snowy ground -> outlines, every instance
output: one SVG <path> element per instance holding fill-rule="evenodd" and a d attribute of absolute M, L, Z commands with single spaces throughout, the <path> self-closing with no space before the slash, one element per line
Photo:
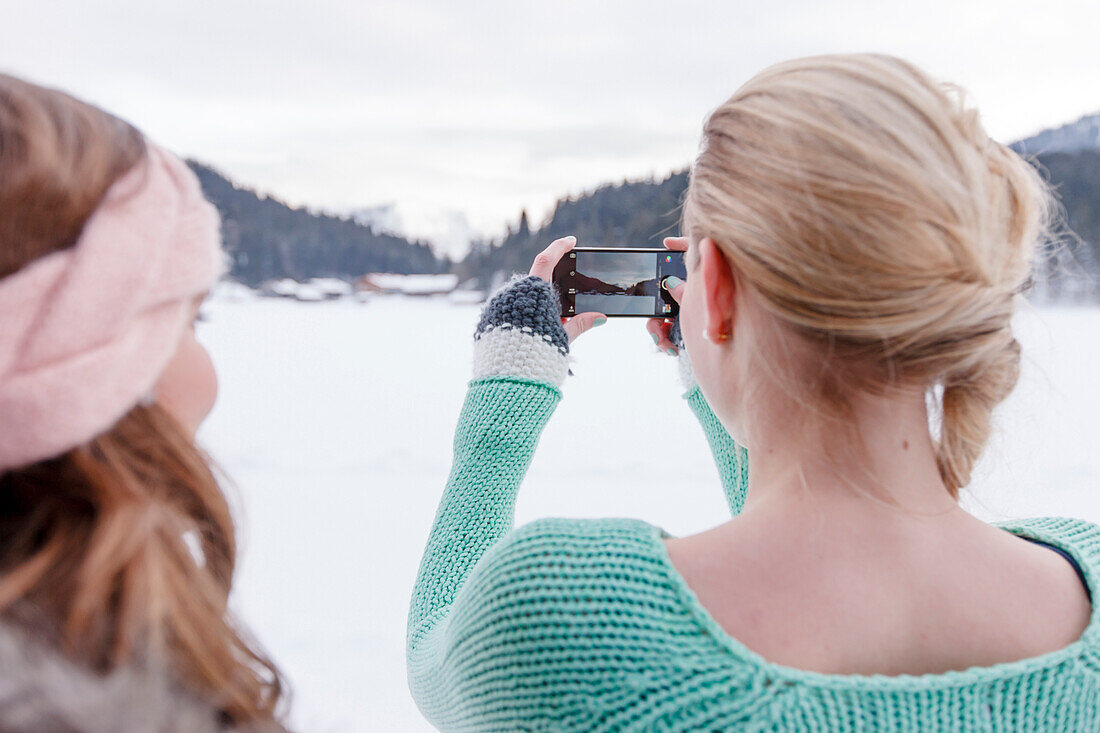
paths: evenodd
<path fill-rule="evenodd" d="M 361 304 L 350 302 L 300 303 L 272 300 L 210 302 L 198 336 L 211 350 L 220 375 L 220 400 L 199 437 L 237 484 L 229 491 L 238 509 L 241 549 L 234 605 L 285 672 L 294 689 L 292 724 L 305 731 L 429 731 L 407 693 L 404 663 L 405 613 L 419 558 L 450 464 L 452 435 L 468 377 L 477 307 L 393 296 Z M 639 320 L 614 320 L 580 339 L 574 347 L 574 376 L 567 379 L 564 398 L 544 434 L 517 504 L 520 524 L 541 516 L 630 516 L 647 520 L 682 535 L 722 522 L 727 515 L 705 441 L 681 394 L 673 360 L 657 353 Z M 1026 355 L 1021 385 L 997 414 L 997 431 L 974 479 L 968 505 L 986 519 L 1043 514 L 1073 515 L 1100 522 L 1100 384 L 1100 308 L 1022 311 L 1016 325 Z"/>

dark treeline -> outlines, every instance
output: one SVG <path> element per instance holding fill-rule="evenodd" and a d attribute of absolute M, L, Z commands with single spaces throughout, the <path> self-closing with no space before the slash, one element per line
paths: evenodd
<path fill-rule="evenodd" d="M 558 201 L 547 221 L 536 230 L 531 230 L 524 211 L 519 222 L 501 241 L 475 243 L 467 257 L 455 266 L 461 279 L 476 278 L 483 287 L 490 286 L 509 273 L 528 269 L 535 254 L 557 237 L 575 235 L 582 246 L 662 246 L 662 237 L 678 234 L 681 199 L 687 185 L 687 171 L 671 173 L 661 181 L 638 181 L 602 186 L 590 192 Z"/>
<path fill-rule="evenodd" d="M 352 220 L 291 207 L 276 199 L 260 197 L 253 190 L 238 187 L 213 169 L 193 161 L 188 163 L 199 177 L 204 194 L 220 211 L 225 249 L 232 258 L 231 276 L 238 281 L 254 287 L 270 279 L 291 278 L 301 281 L 313 277 L 331 277 L 353 279 L 370 272 L 421 273 L 448 272 L 452 264 L 448 259 L 436 257 L 427 244 L 408 241 L 400 237 L 379 233 Z"/>
<path fill-rule="evenodd" d="M 532 229 L 525 212 L 503 240 L 475 243 L 467 257 L 457 264 L 435 255 L 427 244 L 375 231 L 350 219 L 310 212 L 237 186 L 210 167 L 190 161 L 208 197 L 222 213 L 225 246 L 232 259 L 231 277 L 253 287 L 269 280 L 287 277 L 302 280 L 312 277 L 356 278 L 370 272 L 423 273 L 457 272 L 462 280 L 475 278 L 480 288 L 492 288 L 511 273 L 525 271 L 536 253 L 557 237 L 574 234 L 584 246 L 661 246 L 661 237 L 679 233 L 680 204 L 687 185 L 687 171 L 673 173 L 661 180 L 626 181 L 560 200 L 546 221 Z M 1053 185 L 1064 208 L 1069 231 L 1058 257 L 1049 263 L 1049 272 L 1039 274 L 1037 290 L 1048 300 L 1100 302 L 1100 149 L 1041 154 L 1035 159 L 1042 174 Z"/>
<path fill-rule="evenodd" d="M 661 246 L 662 237 L 679 233 L 680 202 L 687 185 L 687 172 L 674 173 L 660 181 L 648 180 L 602 186 L 591 192 L 559 201 L 549 218 L 538 229 L 531 229 L 525 212 L 518 223 L 501 241 L 477 243 L 466 258 L 454 266 L 462 278 L 477 278 L 482 287 L 492 288 L 509 274 L 526 270 L 535 254 L 557 237 L 574 234 L 583 246 Z M 1060 237 L 1064 245 L 1057 259 L 1051 259 L 1052 273 L 1039 273 L 1037 288 L 1046 299 L 1100 302 L 1100 150 L 1092 149 L 1071 153 L 1056 152 L 1037 156 L 1038 167 L 1044 178 L 1052 183 L 1066 211 L 1066 225 L 1075 233 Z"/>
<path fill-rule="evenodd" d="M 1046 276 L 1051 298 L 1075 301 L 1100 302 L 1100 149 L 1089 149 L 1072 153 L 1058 152 L 1038 156 L 1040 170 L 1046 169 L 1044 176 L 1052 183 L 1065 210 L 1065 225 L 1073 232 L 1064 238 L 1065 247 L 1058 258 L 1052 261 L 1053 270 Z"/>

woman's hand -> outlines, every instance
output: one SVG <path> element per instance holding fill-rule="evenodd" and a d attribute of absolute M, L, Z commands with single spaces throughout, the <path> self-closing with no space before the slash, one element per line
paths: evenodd
<path fill-rule="evenodd" d="M 646 321 L 646 328 L 654 342 L 661 350 L 674 356 L 678 354 L 678 348 L 670 339 L 670 332 L 675 323 L 672 319 L 652 318 Z M 667 249 L 686 252 L 688 247 L 688 241 L 686 237 L 665 237 L 663 242 Z M 680 281 L 668 290 L 674 299 L 679 305 L 683 292 L 684 282 L 674 277 L 667 280 L 675 282 Z"/>
<path fill-rule="evenodd" d="M 554 241 L 545 249 L 536 256 L 530 270 L 529 274 L 540 278 L 552 284 L 553 271 L 562 257 L 576 245 L 576 236 L 567 236 Z M 604 314 L 596 312 L 584 312 L 569 318 L 562 318 L 562 323 L 571 344 L 580 335 L 591 328 L 606 323 L 607 318 Z"/>

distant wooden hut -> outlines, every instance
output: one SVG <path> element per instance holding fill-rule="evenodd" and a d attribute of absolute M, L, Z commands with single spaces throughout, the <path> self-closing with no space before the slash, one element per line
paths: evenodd
<path fill-rule="evenodd" d="M 448 295 L 453 292 L 458 284 L 458 276 L 454 274 L 440 274 L 436 275 L 418 274 L 370 273 L 360 278 L 356 283 L 356 290 L 381 294 L 398 294 L 410 296 L 425 296 Z"/>
<path fill-rule="evenodd" d="M 335 278 L 314 278 L 306 282 L 299 282 L 289 278 L 266 282 L 260 289 L 260 294 L 269 297 L 279 297 L 292 299 L 304 302 L 317 302 L 336 299 L 353 294 L 352 284 Z"/>

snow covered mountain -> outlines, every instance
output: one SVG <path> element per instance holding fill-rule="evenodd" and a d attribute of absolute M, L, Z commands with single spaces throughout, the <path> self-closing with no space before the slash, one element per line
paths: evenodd
<path fill-rule="evenodd" d="M 426 201 L 403 200 L 354 210 L 348 213 L 359 223 L 371 227 L 374 231 L 392 234 L 408 239 L 428 242 L 437 254 L 447 256 L 457 261 L 468 253 L 472 239 L 483 237 L 483 233 L 475 230 L 464 212 L 444 208 Z"/>
<path fill-rule="evenodd" d="M 499 239 L 507 233 L 500 231 L 486 231 L 484 227 L 475 226 L 466 213 L 429 200 L 411 198 L 355 209 L 347 212 L 356 222 L 370 227 L 377 233 L 384 233 L 428 243 L 436 254 L 446 256 L 455 261 L 461 261 L 470 250 L 472 239 Z M 1053 152 L 1073 152 L 1090 149 L 1100 149 L 1100 112 L 1095 112 L 1055 128 L 1050 128 L 1012 143 L 1010 147 L 1020 153 L 1031 155 Z M 569 205 L 585 205 L 588 200 L 598 195 L 616 197 L 619 186 L 602 187 L 567 201 Z M 672 185 L 682 187 L 686 182 L 677 180 L 656 185 Z M 585 221 L 603 221 L 597 216 L 584 217 Z M 571 220 L 566 228 L 576 228 L 576 222 Z M 604 192 L 604 188 L 615 188 L 611 193 Z M 608 239 L 605 231 L 599 239 Z M 637 209 L 646 207 L 631 206 L 627 209 Z"/>
<path fill-rule="evenodd" d="M 1083 116 L 1077 120 L 1055 128 L 1046 129 L 1032 136 L 1011 144 L 1011 148 L 1020 154 L 1034 154 L 1050 152 L 1074 152 L 1086 149 L 1100 149 L 1100 112 Z"/>

